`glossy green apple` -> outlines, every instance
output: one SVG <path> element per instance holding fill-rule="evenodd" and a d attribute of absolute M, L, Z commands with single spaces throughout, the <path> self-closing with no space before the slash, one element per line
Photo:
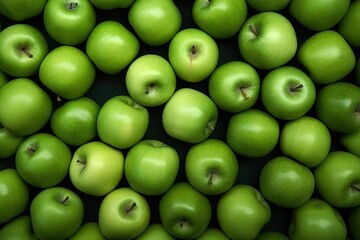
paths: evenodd
<path fill-rule="evenodd" d="M 339 142 L 345 147 L 347 151 L 359 157 L 360 157 L 360 130 L 352 133 L 342 134 L 339 137 Z"/>
<path fill-rule="evenodd" d="M 286 122 L 282 128 L 280 135 L 279 141 L 281 150 L 283 154 L 289 157 L 298 161 L 308 167 L 311 168 L 315 167 L 321 163 L 325 159 L 329 152 L 331 147 L 331 140 L 332 140 L 330 132 L 326 126 L 320 121 L 316 118 L 309 116 L 304 116 L 294 120 Z"/>
<path fill-rule="evenodd" d="M 311 109 L 315 102 L 316 96 L 316 89 L 312 80 L 300 69 L 292 66 L 283 66 L 269 72 L 262 81 L 261 88 L 261 100 L 266 110 L 274 116 L 283 120 L 292 120 L 300 117 L 306 114 Z"/>
<path fill-rule="evenodd" d="M 206 230 L 210 222 L 212 213 L 209 199 L 194 188 L 187 182 L 176 182 L 161 198 L 159 204 L 159 213 L 161 221 L 166 230 L 176 238 L 179 239 L 192 239 L 197 237 Z"/>
<path fill-rule="evenodd" d="M 358 31 L 354 31 L 353 27 L 360 24 L 360 17 L 359 13 L 360 9 L 360 1 L 356 0 L 351 2 L 344 16 L 337 26 L 337 30 L 346 40 L 349 44 L 351 46 L 355 48 L 360 46 L 360 34 Z"/>
<path fill-rule="evenodd" d="M 79 228 L 83 222 L 84 214 L 84 206 L 82 200 L 78 194 L 67 188 L 62 187 L 53 187 L 44 189 L 36 194 L 31 203 L 30 208 L 30 215 L 34 232 L 40 240 L 50 239 L 54 240 L 59 239 L 66 239 L 73 235 Z"/>
<path fill-rule="evenodd" d="M 190 143 L 198 143 L 208 138 L 213 131 L 216 125 L 218 116 L 218 111 L 214 102 L 205 94 L 197 90 L 190 88 L 181 88 L 175 92 L 166 104 L 163 110 L 162 119 L 163 127 L 168 135 L 179 140 Z"/>
<path fill-rule="evenodd" d="M 321 197 L 333 206 L 343 208 L 355 207 L 360 205 L 360 158 L 355 155 L 345 151 L 337 150 L 330 152 L 323 162 L 315 168 L 314 173 L 316 185 L 316 188 Z"/>
<path fill-rule="evenodd" d="M 128 89 L 129 94 L 134 100 L 143 105 L 152 107 L 161 105 L 168 101 L 173 94 L 176 88 L 176 76 L 169 62 L 164 58 L 155 54 L 147 54 L 138 58 L 132 62 L 127 71 L 125 80 L 127 91 Z"/>
<path fill-rule="evenodd" d="M 321 121 L 331 130 L 341 133 L 348 133 L 355 132 L 360 130 L 360 87 L 354 84 L 347 82 L 337 82 L 328 85 L 324 87 L 318 91 L 316 100 L 315 107 L 317 118 Z"/>
<path fill-rule="evenodd" d="M 355 206 L 352 210 L 351 208 L 348 218 L 348 230 L 351 234 L 353 236 L 354 240 L 359 240 L 360 238 L 360 229 L 358 226 L 358 225 L 360 221 L 360 206 L 356 207 Z"/>
<path fill-rule="evenodd" d="M 238 47 L 243 58 L 254 67 L 267 70 L 279 67 L 290 61 L 295 55 L 297 48 L 297 38 L 295 30 L 291 23 L 287 18 L 280 14 L 275 12 L 262 12 L 254 15 L 247 19 L 240 30 L 238 37 Z"/>
<path fill-rule="evenodd" d="M 262 110 L 256 109 L 250 109 L 237 113 L 231 116 L 226 131 L 226 142 L 236 153 L 246 157 L 256 158 L 264 156 L 268 154 L 274 149 L 278 142 L 280 132 L 280 128 L 277 120 L 268 113 Z"/>
<path fill-rule="evenodd" d="M 314 176 L 311 170 L 305 166 L 285 156 L 278 156 L 268 161 L 261 170 L 259 182 L 260 190 L 263 195 L 268 201 L 285 208 L 292 208 L 300 206 L 310 199 L 315 189 L 315 181 Z"/>
<path fill-rule="evenodd" d="M 28 183 L 33 186 L 40 188 L 47 188 L 52 187 L 60 183 L 67 176 L 72 154 L 70 148 L 62 141 L 52 134 L 38 132 L 25 138 L 19 146 L 16 153 L 15 160 L 16 169 L 21 177 Z"/>
<path fill-rule="evenodd" d="M 11 20 L 19 22 L 39 15 L 42 13 L 44 8 L 47 1 L 48 0 L 40 0 L 33 2 L 34 1 L 22 0 L 2 0 L 0 3 L 0 13 Z"/>
<path fill-rule="evenodd" d="M 213 195 L 221 194 L 230 189 L 237 179 L 239 166 L 238 165 L 238 161 L 235 154 L 227 144 L 221 140 L 212 138 L 213 139 L 207 139 L 190 147 L 186 155 L 185 162 L 185 173 L 188 181 L 193 187 L 204 194 Z"/>
<path fill-rule="evenodd" d="M 166 192 L 172 185 L 174 183 L 178 173 L 180 163 L 179 162 L 179 157 L 177 151 L 172 147 L 158 140 L 150 140 L 143 140 L 134 145 L 127 153 L 125 161 L 125 175 L 128 182 L 132 189 L 143 194 L 152 196 L 156 195 L 160 195 Z"/>
<path fill-rule="evenodd" d="M 292 221 L 289 228 L 289 235 L 290 239 L 297 240 L 310 239 L 327 240 L 331 240 L 346 239 L 347 233 L 347 228 L 345 223 L 342 217 L 336 208 L 335 208 L 328 203 L 322 199 L 318 198 L 311 198 L 305 203 L 303 205 L 292 210 Z"/>
<path fill-rule="evenodd" d="M 5 224 L 0 230 L 0 239 L 17 240 L 38 240 L 33 231 L 30 216 L 28 215 L 22 215 L 20 216 L 15 218 Z"/>
<path fill-rule="evenodd" d="M 147 109 L 133 100 L 130 96 L 124 95 L 118 95 L 110 98 L 103 104 L 98 115 L 97 126 L 98 135 L 101 140 L 113 146 L 121 149 L 130 148 L 142 139 L 146 132 L 149 124 L 149 114 Z"/>
<path fill-rule="evenodd" d="M 235 36 L 239 31 L 246 19 L 248 14 L 246 1 L 244 0 L 235 1 L 231 0 L 216 0 L 212 1 L 204 0 L 195 0 L 192 7 L 192 16 L 197 26 L 211 36 L 215 38 L 222 39 L 226 39 Z"/>
<path fill-rule="evenodd" d="M 105 236 L 103 235 L 97 222 L 84 222 L 80 227 L 69 239 L 70 240 L 106 240 Z"/>
<path fill-rule="evenodd" d="M 43 34 L 33 26 L 28 24 L 19 23 L 9 26 L 0 32 L 0 70 L 13 77 L 29 77 L 33 75 L 38 71 L 42 61 L 48 53 L 48 44 Z"/>
<path fill-rule="evenodd" d="M 255 239 L 256 240 L 289 240 L 289 239 L 285 234 L 281 233 L 282 232 L 267 230 L 269 231 L 264 231 L 259 234 Z"/>
<path fill-rule="evenodd" d="M 246 3 L 253 9 L 259 12 L 264 12 L 269 11 L 274 12 L 278 12 L 282 10 L 286 7 L 287 7 L 290 1 L 291 0 L 270 0 L 266 1 L 260 0 L 246 0 Z"/>
<path fill-rule="evenodd" d="M 182 17 L 180 12 L 176 4 L 171 0 L 136 0 L 131 6 L 128 14 L 128 18 L 129 22 L 139 38 L 148 45 L 153 46 L 158 46 L 163 45 L 171 40 L 174 36 L 179 30 L 182 24 Z"/>
<path fill-rule="evenodd" d="M 20 176 L 14 168 L 10 168 L 0 170 L 0 190 L 1 188 L 0 195 L 0 224 L 5 223 L 23 213 L 27 207 L 29 202 L 29 189 L 27 185 Z"/>
<path fill-rule="evenodd" d="M 123 25 L 117 21 L 106 20 L 96 25 L 88 37 L 86 44 L 86 52 L 89 57 L 97 67 L 99 69 L 103 72 L 109 74 L 115 74 L 120 72 L 132 62 L 139 53 L 140 45 L 135 35 L 131 32 Z"/>
<path fill-rule="evenodd" d="M 78 48 L 72 46 L 60 45 L 52 50 L 44 59 L 39 70 L 39 77 L 41 82 L 49 89 L 60 97 L 67 99 L 73 99 L 81 97 L 89 90 L 95 79 L 96 71 L 94 66 L 85 53 Z"/>
<path fill-rule="evenodd" d="M 0 70 L 0 88 L 8 82 L 8 78 L 6 74 Z"/>
<path fill-rule="evenodd" d="M 122 178 L 124 170 L 124 155 L 120 150 L 112 147 L 100 141 L 92 141 L 84 144 L 77 148 L 73 155 L 69 169 L 69 176 L 72 183 L 77 189 L 84 193 L 94 196 L 103 196 L 111 192 L 118 185 Z"/>
<path fill-rule="evenodd" d="M 147 200 L 140 194 L 130 188 L 124 187 L 113 190 L 107 195 L 103 199 L 100 205 L 99 214 L 99 219 L 98 221 L 101 232 L 109 239 L 118 239 L 129 240 L 137 237 L 146 229 L 150 222 L 150 209 Z"/>
<path fill-rule="evenodd" d="M 218 228 L 212 227 L 210 227 L 206 229 L 200 236 L 195 239 L 197 240 L 230 240 L 230 239 L 223 231 Z"/>
<path fill-rule="evenodd" d="M 305 68 L 308 72 L 311 79 L 318 84 L 328 84 L 336 82 L 342 79 L 350 73 L 354 67 L 356 61 L 354 53 L 349 45 L 343 37 L 337 32 L 333 30 L 326 30 L 313 34 L 302 43 L 297 52 L 297 57 L 299 61 Z"/>
<path fill-rule="evenodd" d="M 44 9 L 43 16 L 43 20 L 45 28 L 48 34 L 56 41 L 61 44 L 66 45 L 77 45 L 84 42 L 87 38 L 90 33 L 95 26 L 96 22 L 96 15 L 94 7 L 90 0 L 67 0 L 63 1 L 53 0 L 48 0 Z"/>
<path fill-rule="evenodd" d="M 138 240 L 151 240 L 155 239 L 168 240 L 175 240 L 175 238 L 168 232 L 167 231 L 161 223 L 151 223 L 153 224 L 149 224 L 147 228 L 135 239 Z"/>
<path fill-rule="evenodd" d="M 289 12 L 291 16 L 295 19 L 301 24 L 307 28 L 316 31 L 321 31 L 329 29 L 337 24 L 345 15 L 350 3 L 350 0 L 319 0 L 315 1 L 311 0 L 291 0 L 289 4 Z"/>
<path fill-rule="evenodd" d="M 134 0 L 90 0 L 94 6 L 100 9 L 105 10 L 110 10 L 120 8 L 127 8 L 131 6 L 133 4 Z"/>
<path fill-rule="evenodd" d="M 61 106 L 54 110 L 50 118 L 50 125 L 51 129 L 56 136 L 64 142 L 69 145 L 75 146 L 79 146 L 88 142 L 94 139 L 97 135 L 97 119 L 100 108 L 97 102 L 88 97 L 80 97 L 80 98 L 67 101 Z"/>
<path fill-rule="evenodd" d="M 237 184 L 220 197 L 216 207 L 217 219 L 222 230 L 231 239 L 254 239 L 260 232 L 265 225 L 270 221 L 271 215 L 271 210 L 269 205 L 260 192 L 255 188 L 249 185 L 241 184 Z"/>
<path fill-rule="evenodd" d="M 36 82 L 26 78 L 18 78 L 10 81 L 2 87 L 0 89 L 0 124 L 14 135 L 23 136 L 33 134 L 43 128 L 50 118 L 53 107 L 52 101 L 49 96 Z"/>
<path fill-rule="evenodd" d="M 199 82 L 205 80 L 215 69 L 218 63 L 219 55 L 219 50 L 216 42 L 211 36 L 201 30 L 194 28 L 187 28 L 178 32 L 170 42 L 168 49 L 168 55 L 169 61 L 178 77 L 187 82 Z"/>
<path fill-rule="evenodd" d="M 17 136 L 13 134 L 8 130 L 0 126 L 0 147 L 1 145 L 0 152 L 0 158 L 6 158 L 14 156 L 21 142 L 23 141 L 24 137 L 20 136 Z"/>
<path fill-rule="evenodd" d="M 260 94 L 260 78 L 258 73 L 252 66 L 245 62 L 239 61 L 230 61 L 216 68 L 210 77 L 208 85 L 209 95 L 219 108 L 226 112 L 235 113 L 246 110 L 254 106 L 257 101 Z"/>

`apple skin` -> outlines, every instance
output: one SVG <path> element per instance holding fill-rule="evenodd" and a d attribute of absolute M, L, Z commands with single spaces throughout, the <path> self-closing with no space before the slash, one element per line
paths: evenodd
<path fill-rule="evenodd" d="M 74 1 L 70 0 L 61 1 L 53 0 L 48 0 L 44 9 L 43 16 L 43 20 L 45 28 L 48 34 L 56 41 L 61 44 L 66 45 L 77 45 L 83 43 L 87 38 L 90 33 L 96 24 L 96 15 L 94 7 L 90 1 L 91 0 L 78 0 Z"/>
<path fill-rule="evenodd" d="M 315 198 L 311 198 L 305 203 L 303 205 L 292 210 L 292 221 L 289 228 L 289 237 L 294 240 L 312 239 L 325 240 L 331 240 L 346 239 L 347 233 L 347 228 L 345 223 L 342 217 L 338 211 L 328 203 L 322 199 Z"/>
<path fill-rule="evenodd" d="M 40 188 L 46 188 L 53 187 L 63 181 L 67 175 L 72 155 L 70 148 L 63 142 L 54 135 L 47 133 L 37 132 L 23 140 L 17 150 L 15 157 L 15 163 L 16 169 L 21 177 L 30 185 Z"/>
<path fill-rule="evenodd" d="M 136 0 L 131 6 L 128 13 L 128 20 L 134 30 L 141 40 L 148 45 L 153 46 L 160 46 L 170 41 L 179 30 L 182 24 L 182 17 L 180 12 L 173 0 Z"/>
<path fill-rule="evenodd" d="M 29 77 L 36 74 L 43 60 L 48 53 L 48 44 L 43 34 L 34 27 L 28 24 L 22 24 L 18 23 L 10 26 L 4 29 L 0 32 L 0 69 L 5 73 L 16 78 L 25 77 Z"/>
<path fill-rule="evenodd" d="M 177 151 L 172 147 L 158 140 L 142 140 L 133 146 L 127 153 L 125 161 L 125 175 L 128 182 L 132 189 L 145 195 L 152 196 L 160 195 L 166 192 L 172 185 L 175 181 L 178 173 L 180 163 L 179 162 L 179 157 Z"/>
<path fill-rule="evenodd" d="M 8 82 L 8 78 L 6 74 L 0 70 L 0 88 Z"/>
<path fill-rule="evenodd" d="M 221 230 L 218 228 L 210 227 L 206 229 L 200 236 L 195 239 L 197 240 L 230 240 L 230 238 Z"/>
<path fill-rule="evenodd" d="M 316 96 L 316 89 L 312 80 L 301 70 L 292 66 L 283 66 L 269 72 L 262 81 L 261 86 L 261 100 L 266 110 L 278 119 L 287 120 L 291 120 L 296 119 L 306 114 L 311 109 L 315 102 Z"/>
<path fill-rule="evenodd" d="M 304 66 L 313 82 L 317 84 L 330 84 L 339 81 L 349 74 L 355 66 L 356 60 L 354 53 L 349 45 L 343 37 L 337 32 L 333 30 L 327 30 L 315 33 L 308 38 L 302 43 L 297 52 L 297 60 Z"/>
<path fill-rule="evenodd" d="M 124 26 L 120 23 L 115 21 L 108 20 L 97 24 L 88 37 L 86 44 L 86 53 L 96 66 L 99 69 L 103 72 L 109 74 L 116 74 L 120 72 L 132 62 L 139 53 L 140 45 L 136 37 Z"/>
<path fill-rule="evenodd" d="M 168 101 L 175 91 L 176 87 L 176 76 L 169 62 L 161 56 L 153 54 L 147 54 L 138 58 L 132 62 L 127 71 L 125 79 L 126 87 L 131 97 L 136 101 L 144 106 L 148 106 L 152 107 L 159 106 Z"/>
<path fill-rule="evenodd" d="M 355 132 L 360 130 L 360 87 L 354 84 L 347 82 L 337 82 L 335 83 L 329 84 L 322 88 L 317 92 L 317 96 L 316 100 L 315 107 L 317 118 L 325 124 L 330 130 L 341 133 L 350 133 Z"/>
<path fill-rule="evenodd" d="M 2 127 L 0 127 L 0 147 L 1 145 L 0 152 L 0 158 L 8 158 L 14 156 L 20 144 L 24 139 L 24 137 L 20 136 L 16 136 L 6 129 Z"/>
<path fill-rule="evenodd" d="M 315 168 L 314 173 L 316 185 L 316 188 L 321 197 L 333 206 L 340 208 L 346 208 L 355 207 L 360 205 L 360 193 L 359 189 L 360 183 L 360 158 L 355 155 L 345 151 L 338 150 L 330 152 L 323 162 Z"/>
<path fill-rule="evenodd" d="M 230 61 L 216 68 L 210 77 L 208 87 L 209 95 L 211 98 L 221 110 L 232 113 L 240 112 L 248 109 L 254 106 L 257 101 L 260 94 L 260 78 L 256 70 L 248 63 L 240 61 Z"/>
<path fill-rule="evenodd" d="M 149 114 L 147 109 L 133 100 L 130 96 L 124 95 L 121 95 L 112 97 L 106 101 L 100 109 L 97 121 L 97 127 L 98 135 L 102 141 L 108 144 L 121 149 L 130 148 L 142 139 L 146 132 L 149 124 Z"/>
<path fill-rule="evenodd" d="M 195 189 L 187 182 L 176 182 L 161 198 L 159 204 L 159 213 L 161 222 L 168 232 L 178 239 L 192 239 L 197 237 L 206 230 L 210 222 L 212 212 L 209 199 Z"/>
<path fill-rule="evenodd" d="M 8 168 L 6 169 L 0 170 L 0 186 L 1 190 L 0 195 L 0 224 L 5 223 L 23 213 L 27 207 L 29 202 L 29 189 L 27 185 L 14 168 Z"/>
<path fill-rule="evenodd" d="M 100 205 L 98 222 L 101 232 L 109 239 L 121 239 L 125 240 L 129 239 L 133 239 L 140 235 L 147 227 L 150 222 L 150 209 L 147 200 L 140 194 L 130 188 L 124 187 L 113 190 L 107 195 L 103 199 Z"/>
<path fill-rule="evenodd" d="M 282 128 L 280 135 L 279 141 L 281 150 L 284 155 L 296 160 L 308 167 L 312 168 L 317 166 L 325 159 L 329 152 L 331 147 L 331 140 L 332 140 L 330 132 L 326 126 L 320 121 L 316 118 L 308 116 L 304 116 L 294 120 L 286 122 Z"/>
<path fill-rule="evenodd" d="M 87 223 L 83 223 L 80 227 L 69 239 L 70 240 L 90 240 L 88 239 L 95 240 L 106 240 L 105 236 L 103 235 L 97 222 L 85 222 Z"/>
<path fill-rule="evenodd" d="M 218 63 L 219 57 L 219 50 L 216 42 L 212 37 L 203 31 L 195 28 L 188 28 L 177 32 L 170 42 L 168 49 L 168 55 L 169 61 L 178 77 L 187 82 L 199 82 L 204 80 L 211 75 L 211 74 L 215 69 Z"/>
<path fill-rule="evenodd" d="M 76 47 L 64 45 L 60 45 L 48 53 L 41 64 L 39 71 L 39 77 L 41 82 L 49 89 L 60 97 L 70 100 L 71 99 L 75 99 L 83 96 L 89 90 L 95 79 L 96 71 L 94 66 L 86 54 L 78 48 Z"/>
<path fill-rule="evenodd" d="M 167 231 L 161 223 L 151 223 L 153 224 L 149 224 L 147 228 L 135 239 L 138 240 L 151 240 L 155 239 L 168 240 L 175 240 L 175 238 L 168 232 Z"/>
<path fill-rule="evenodd" d="M 192 186 L 203 194 L 212 195 L 217 195 L 225 192 L 230 189 L 237 179 L 239 166 L 238 165 L 238 161 L 235 154 L 229 146 L 223 141 L 216 139 L 207 139 L 199 143 L 191 146 L 186 155 L 185 162 L 185 172 L 187 179 Z"/>
<path fill-rule="evenodd" d="M 360 15 L 358 14 L 360 10 L 360 1 L 356 0 L 351 2 L 344 16 L 337 26 L 337 32 L 338 32 L 344 37 L 351 47 L 355 48 L 360 47 L 360 35 L 358 31 L 353 31 L 353 26 L 358 25 L 360 24 Z"/>
<path fill-rule="evenodd" d="M 216 210 L 217 214 L 217 219 L 222 230 L 230 239 L 254 239 L 260 232 L 263 227 L 270 221 L 271 215 L 271 210 L 269 205 L 257 189 L 249 185 L 241 184 L 237 184 L 221 196 L 218 202 Z"/>
<path fill-rule="evenodd" d="M 341 144 L 341 145 L 345 147 L 347 151 L 359 157 L 360 157 L 360 130 L 352 133 L 342 134 L 339 137 L 339 141 Z"/>
<path fill-rule="evenodd" d="M 162 122 L 165 130 L 168 135 L 176 139 L 189 143 L 198 143 L 208 138 L 213 131 L 216 125 L 218 117 L 218 111 L 214 102 L 205 94 L 197 90 L 190 88 L 182 88 L 177 90 L 165 105 L 162 115 Z"/>
<path fill-rule="evenodd" d="M 305 166 L 285 156 L 277 156 L 267 162 L 261 170 L 259 182 L 260 191 L 266 199 L 280 207 L 287 208 L 292 208 L 299 207 L 311 198 L 315 188 L 315 181 L 314 176 L 311 170 Z"/>
<path fill-rule="evenodd" d="M 47 1 L 48 0 L 39 0 L 35 2 L 31 1 L 23 0 L 2 0 L 0 3 L 0 13 L 6 17 L 14 21 L 19 22 L 20 22 L 39 15 L 42 13 Z"/>
<path fill-rule="evenodd" d="M 282 10 L 286 7 L 287 7 L 290 1 L 291 0 L 274 0 L 270 1 L 256 0 L 246 0 L 246 3 L 253 9 L 259 12 L 264 12 L 269 11 L 278 12 Z"/>
<path fill-rule="evenodd" d="M 120 8 L 127 8 L 129 7 L 133 4 L 134 0 L 120 0 L 122 1 L 116 0 L 90 0 L 95 7 L 104 10 L 110 10 Z"/>
<path fill-rule="evenodd" d="M 254 67 L 267 70 L 273 69 L 281 66 L 287 63 L 295 56 L 297 49 L 297 38 L 295 30 L 290 21 L 281 14 L 274 12 L 260 12 L 248 18 L 243 25 L 238 35 L 238 44 L 239 50 L 243 58 Z"/>
<path fill-rule="evenodd" d="M 348 218 L 348 229 L 352 236 L 353 236 L 354 240 L 359 240 L 360 238 L 360 230 L 358 226 L 358 225 L 360 221 L 360 206 L 356 207 L 355 206 L 352 210 L 351 208 Z"/>
<path fill-rule="evenodd" d="M 255 239 L 256 240 L 289 240 L 289 239 L 285 234 L 275 231 L 267 230 L 269 231 L 264 231 L 259 234 Z"/>
<path fill-rule="evenodd" d="M 195 0 L 193 4 L 192 11 L 192 16 L 196 24 L 199 28 L 207 33 L 211 36 L 218 39 L 226 39 L 235 36 L 239 31 L 241 27 L 245 21 L 247 17 L 247 5 L 245 0 L 234 1 L 230 0 L 217 0 L 213 1 L 203 0 Z"/>
<path fill-rule="evenodd" d="M 48 94 L 35 82 L 26 78 L 18 78 L 10 81 L 7 84 L 0 88 L 0 124 L 14 135 L 19 136 L 24 136 L 32 134 L 43 128 L 50 118 L 53 108 L 53 104 Z"/>
<path fill-rule="evenodd" d="M 84 214 L 84 206 L 81 198 L 74 192 L 68 188 L 60 187 L 52 187 L 44 189 L 38 193 L 33 199 L 30 206 L 30 215 L 34 232 L 40 240 L 51 239 L 55 240 L 66 239 L 73 235 L 78 230 L 82 223 Z"/>
<path fill-rule="evenodd" d="M 270 153 L 274 149 L 278 142 L 280 131 L 279 124 L 276 119 L 266 112 L 258 109 L 248 109 L 248 110 L 232 115 L 227 126 L 226 139 L 227 144 L 232 148 L 235 153 L 246 157 L 255 158 L 264 156 Z"/>
<path fill-rule="evenodd" d="M 17 240 L 38 240 L 33 231 L 30 216 L 28 215 L 22 215 L 20 216 L 15 218 L 5 224 L 0 230 L 0 239 Z"/>
<path fill-rule="evenodd" d="M 320 0 L 316 1 L 308 0 L 291 0 L 288 7 L 290 15 L 305 27 L 314 31 L 321 31 L 329 29 L 337 24 L 345 15 L 350 3 L 350 0 L 344 0 L 340 1 L 336 0 Z"/>

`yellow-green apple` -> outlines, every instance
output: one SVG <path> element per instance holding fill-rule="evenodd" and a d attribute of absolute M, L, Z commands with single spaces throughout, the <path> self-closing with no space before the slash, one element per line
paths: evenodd
<path fill-rule="evenodd" d="M 42 13 L 44 8 L 47 1 L 48 0 L 39 0 L 35 2 L 26 0 L 2 0 L 0 3 L 0 13 L 4 16 L 10 19 L 10 20 L 18 22 L 26 20 L 37 16 L 41 14 Z"/>
<path fill-rule="evenodd" d="M 360 157 L 360 130 L 352 133 L 342 134 L 339 137 L 339 141 L 341 145 L 345 147 L 347 151 L 359 157 Z M 1 132 L 1 128 L 0 130 Z"/>
<path fill-rule="evenodd" d="M 161 223 L 150 223 L 146 229 L 135 239 L 138 240 L 151 240 L 155 239 L 168 240 L 175 240 L 175 239 L 164 227 Z"/>
<path fill-rule="evenodd" d="M 95 7 L 104 10 L 110 10 L 120 8 L 127 8 L 129 7 L 133 4 L 134 0 L 120 0 L 122 1 L 116 0 L 90 0 Z"/>
<path fill-rule="evenodd" d="M 80 227 L 69 239 L 70 240 L 106 240 L 105 236 L 102 233 L 99 226 L 98 222 L 84 222 Z"/>
<path fill-rule="evenodd" d="M 266 1 L 260 0 L 246 0 L 246 2 L 249 6 L 251 8 L 259 12 L 265 12 L 267 11 L 278 12 L 282 10 L 286 7 L 287 7 L 290 1 L 291 0 L 270 0 Z"/>
<path fill-rule="evenodd" d="M 13 134 L 8 130 L 0 126 L 0 147 L 1 145 L 0 152 L 0 158 L 8 158 L 14 156 L 20 144 L 24 139 L 24 137 L 22 136 L 17 136 Z"/>
<path fill-rule="evenodd" d="M 0 227 L 0 239 L 5 239 L 14 240 L 18 239 L 19 240 L 25 239 L 23 240 L 38 240 L 33 231 L 30 216 L 28 215 L 21 215 L 6 223 L 1 229 Z"/>
<path fill-rule="evenodd" d="M 360 238 L 360 229 L 358 223 L 359 225 L 360 219 L 360 206 L 359 206 L 351 209 L 348 217 L 348 230 L 351 234 L 354 240 L 359 240 Z"/>
<path fill-rule="evenodd" d="M 337 26 L 337 32 L 339 32 L 346 40 L 349 44 L 351 46 L 355 48 L 360 46 L 360 34 L 358 31 L 354 31 L 353 27 L 359 25 L 360 23 L 360 1 L 356 0 L 351 2 L 345 14 Z"/>

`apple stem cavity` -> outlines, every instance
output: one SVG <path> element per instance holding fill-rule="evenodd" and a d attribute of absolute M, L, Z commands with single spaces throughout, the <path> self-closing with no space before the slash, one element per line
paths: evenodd
<path fill-rule="evenodd" d="M 29 146 L 27 149 L 27 153 L 31 155 L 35 153 L 36 151 L 36 147 L 33 145 Z"/>
<path fill-rule="evenodd" d="M 136 203 L 134 201 L 130 206 L 125 209 L 125 213 L 128 214 L 136 207 Z"/>
<path fill-rule="evenodd" d="M 20 49 L 30 58 L 33 58 L 33 54 L 27 49 L 25 48 Z"/>
<path fill-rule="evenodd" d="M 147 88 L 145 92 L 146 94 L 150 94 L 152 91 L 152 89 L 153 91 L 156 85 L 154 84 L 150 84 Z"/>
<path fill-rule="evenodd" d="M 68 10 L 72 10 L 76 8 L 78 5 L 78 3 L 76 2 L 69 2 L 71 3 L 67 3 L 66 6 Z"/>
<path fill-rule="evenodd" d="M 66 204 L 69 199 L 69 196 L 66 196 L 61 200 L 61 204 Z"/>
<path fill-rule="evenodd" d="M 249 27 L 250 31 L 257 37 L 259 36 L 259 32 L 254 26 L 250 24 Z"/>
<path fill-rule="evenodd" d="M 245 100 L 248 100 L 249 99 L 249 95 L 245 92 L 245 87 L 239 87 L 239 89 L 241 93 Z"/>
<path fill-rule="evenodd" d="M 356 183 L 351 185 L 352 189 L 358 192 L 360 192 L 360 183 Z"/>
<path fill-rule="evenodd" d="M 208 185 L 211 186 L 212 186 L 213 182 L 213 179 L 216 174 L 215 171 L 211 170 L 209 174 Z"/>
<path fill-rule="evenodd" d="M 298 85 L 294 87 L 290 87 L 290 92 L 295 92 L 300 89 L 304 87 L 303 86 L 302 84 L 298 84 Z"/>

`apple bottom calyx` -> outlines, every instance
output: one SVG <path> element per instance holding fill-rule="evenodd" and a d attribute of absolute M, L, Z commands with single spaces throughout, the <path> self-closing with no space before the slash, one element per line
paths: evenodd
<path fill-rule="evenodd" d="M 70 2 L 66 4 L 66 8 L 69 10 L 74 10 L 77 6 L 78 8 L 78 3 L 76 2 Z"/>
<path fill-rule="evenodd" d="M 36 146 L 34 145 L 32 145 L 28 147 L 27 150 L 26 150 L 29 155 L 31 155 L 35 153 L 36 151 Z"/>
<path fill-rule="evenodd" d="M 188 220 L 184 219 L 180 219 L 178 223 L 179 227 L 182 228 L 186 228 L 189 224 Z"/>
<path fill-rule="evenodd" d="M 134 201 L 129 207 L 128 205 L 125 209 L 125 213 L 127 214 L 130 214 L 131 212 L 137 205 Z"/>

